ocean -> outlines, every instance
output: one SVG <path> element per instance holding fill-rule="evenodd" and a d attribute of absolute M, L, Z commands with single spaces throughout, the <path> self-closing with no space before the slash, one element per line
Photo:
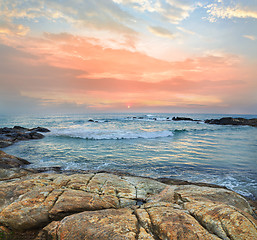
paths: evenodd
<path fill-rule="evenodd" d="M 24 115 L 14 116 L 0 115 L 0 127 L 12 127 L 16 125 L 31 128 L 39 126 L 49 128 L 51 133 L 44 133 L 45 138 L 39 140 L 21 141 L 1 150 L 11 154 L 26 159 L 32 163 L 29 167 L 37 168 L 57 166 L 69 170 L 73 169 L 119 171 L 131 173 L 140 176 L 145 176 L 153 178 L 172 178 L 196 182 L 212 183 L 224 186 L 252 199 L 257 199 L 257 128 L 246 126 L 231 126 L 211 125 L 201 122 L 183 121 L 171 121 L 172 117 L 188 117 L 201 120 L 224 117 L 226 115 L 204 114 L 176 114 L 172 113 L 158 114 L 133 113 L 113 114 L 77 114 L 43 115 Z M 228 115 L 234 117 L 257 118 L 257 115 Z"/>

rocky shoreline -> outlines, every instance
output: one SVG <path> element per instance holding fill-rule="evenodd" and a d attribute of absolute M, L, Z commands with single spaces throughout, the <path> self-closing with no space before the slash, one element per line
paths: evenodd
<path fill-rule="evenodd" d="M 257 127 L 257 120 L 256 118 L 250 119 L 240 118 L 224 117 L 226 118 L 216 119 L 208 119 L 203 122 L 210 124 L 225 125 L 229 125 L 246 126 L 250 126 Z"/>
<path fill-rule="evenodd" d="M 141 177 L 119 172 L 63 171 L 59 168 L 30 169 L 22 167 L 29 165 L 28 161 L 0 151 L 0 240 L 7 240 L 31 239 L 44 240 L 100 239 L 105 240 L 133 239 L 138 240 L 183 239 L 257 239 L 257 232 L 256 209 L 242 196 L 228 189 L 211 184 L 197 183 L 168 179 L 154 179 Z M 8 131 L 15 131 L 15 140 L 11 140 L 12 143 L 21 140 L 35 139 L 33 137 L 24 139 L 21 135 L 31 136 L 38 132 L 34 129 L 20 129 L 15 128 L 5 130 L 4 135 Z M 4 136 L 10 139 L 10 135 Z"/>
<path fill-rule="evenodd" d="M 227 117 L 223 117 L 225 118 L 217 119 L 208 119 L 204 120 L 204 123 L 208 124 L 223 125 L 229 125 L 246 126 L 250 126 L 257 127 L 257 118 L 248 119 L 242 118 L 237 118 Z M 200 122 L 200 120 L 195 120 L 191 118 L 179 117 L 173 117 L 172 120 L 175 121 L 193 121 Z"/>
<path fill-rule="evenodd" d="M 172 118 L 168 117 L 167 116 L 166 121 L 185 121 L 196 122 L 198 123 L 203 122 L 207 124 L 226 125 L 248 126 L 257 127 L 257 118 L 248 119 L 244 118 L 222 117 L 224 118 L 216 119 L 206 119 L 202 121 L 203 120 L 188 118 L 190 117 L 174 117 Z M 144 117 L 132 117 L 133 120 L 140 120 L 144 119 Z M 158 118 L 154 117 L 150 119 L 157 122 Z M 89 122 L 99 122 L 97 121 L 90 119 Z M 161 120 L 164 121 L 166 120 Z"/>
<path fill-rule="evenodd" d="M 0 148 L 8 147 L 16 142 L 24 140 L 39 139 L 41 139 L 45 136 L 42 134 L 38 132 L 50 132 L 50 130 L 45 128 L 39 127 L 30 129 L 18 126 L 14 126 L 13 128 L 9 128 L 5 127 L 4 128 L 0 128 Z"/>

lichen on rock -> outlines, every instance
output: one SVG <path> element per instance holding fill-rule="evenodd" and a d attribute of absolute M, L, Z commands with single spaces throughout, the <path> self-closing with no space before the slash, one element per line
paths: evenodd
<path fill-rule="evenodd" d="M 227 189 L 190 185 L 168 185 L 149 178 L 102 173 L 69 174 L 45 173 L 30 173 L 25 176 L 10 180 L 2 180 L 0 186 L 0 224 L 2 228 L 2 233 L 6 234 L 10 231 L 15 232 L 25 232 L 34 229 L 40 230 L 37 239 L 127 239 L 143 240 L 151 239 L 257 239 L 256 219 L 253 219 L 251 207 L 243 197 Z"/>

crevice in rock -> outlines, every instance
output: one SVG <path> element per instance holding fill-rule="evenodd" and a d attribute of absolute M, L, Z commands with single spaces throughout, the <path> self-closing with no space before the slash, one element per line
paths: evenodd
<path fill-rule="evenodd" d="M 233 240 L 234 239 L 230 234 L 227 229 L 224 225 L 224 224 L 219 218 L 221 225 L 221 226 L 226 235 L 227 235 L 228 239 L 232 239 Z"/>
<path fill-rule="evenodd" d="M 49 209 L 48 211 L 48 215 L 49 219 L 53 219 L 50 217 L 49 211 L 50 213 L 51 211 L 55 205 L 57 201 L 58 201 L 60 197 L 64 192 L 64 191 L 63 189 L 60 193 L 59 195 L 58 193 L 58 195 L 54 201 L 52 205 Z"/>
<path fill-rule="evenodd" d="M 137 219 L 136 228 L 137 228 L 136 233 L 135 239 L 138 240 L 139 239 L 140 229 L 141 223 L 140 225 L 140 220 L 136 213 L 135 214 L 135 210 L 132 212 L 133 216 L 134 214 Z"/>
<path fill-rule="evenodd" d="M 125 179 L 121 176 L 120 178 L 123 180 L 124 180 L 128 183 L 135 188 L 135 196 L 134 200 L 136 200 L 138 195 L 138 191 L 137 186 L 132 183 L 127 179 Z"/>
<path fill-rule="evenodd" d="M 108 180 L 105 180 L 103 184 L 99 187 L 99 196 L 100 194 L 104 195 L 103 192 L 103 188 L 106 183 Z"/>
<path fill-rule="evenodd" d="M 86 186 L 88 186 L 93 178 L 97 175 L 96 174 L 95 172 L 88 180 L 86 184 Z"/>
<path fill-rule="evenodd" d="M 144 199 L 142 199 L 136 198 L 138 199 L 134 199 L 136 200 L 136 204 L 137 206 L 141 206 L 146 203 L 148 202 Z"/>
<path fill-rule="evenodd" d="M 209 229 L 207 227 L 202 221 L 201 219 L 200 219 L 195 215 L 190 212 L 189 213 L 201 226 L 211 234 L 212 234 L 221 239 L 223 239 L 213 231 L 212 231 Z"/>
<path fill-rule="evenodd" d="M 153 236 L 156 240 L 161 240 L 161 238 L 159 236 L 159 232 L 157 228 L 153 223 L 153 222 L 152 218 L 147 209 L 145 209 L 145 210 L 149 217 L 151 223 L 150 230 Z"/>
<path fill-rule="evenodd" d="M 119 192 L 116 188 L 115 190 L 115 194 L 118 200 L 119 209 L 120 207 L 121 209 L 121 203 L 119 195 L 118 197 Z"/>
<path fill-rule="evenodd" d="M 99 197 L 102 201 L 111 205 L 110 207 L 104 209 L 109 209 L 114 208 L 112 209 L 117 209 L 117 206 L 116 206 L 112 204 L 109 203 L 111 202 L 109 202 L 104 199 L 103 199 L 101 195 L 99 195 Z M 120 208 L 120 203 L 119 202 L 121 201 L 119 200 L 121 199 L 117 198 L 119 205 L 118 208 Z"/>
<path fill-rule="evenodd" d="M 67 181 L 63 187 L 69 188 L 68 185 L 70 181 L 71 183 L 71 179 L 67 180 Z"/>
<path fill-rule="evenodd" d="M 140 218 L 136 212 L 135 207 L 134 210 L 132 213 L 136 216 L 137 220 L 137 228 L 138 232 L 137 237 L 139 237 L 140 231 L 140 227 L 144 228 L 146 232 L 152 236 L 155 240 L 160 240 L 160 238 L 156 235 L 154 235 L 154 233 L 145 227 L 142 223 L 140 219 Z M 149 217 L 149 220 L 150 218 L 150 217 L 148 213 L 147 211 L 147 213 Z"/>
<path fill-rule="evenodd" d="M 48 192 L 48 193 L 44 198 L 43 203 L 47 198 L 55 189 L 53 187 L 53 189 Z"/>

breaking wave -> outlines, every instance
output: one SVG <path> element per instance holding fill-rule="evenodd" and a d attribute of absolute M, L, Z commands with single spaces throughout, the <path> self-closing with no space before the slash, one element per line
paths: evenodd
<path fill-rule="evenodd" d="M 72 129 L 65 129 L 53 130 L 51 135 L 65 137 L 78 138 L 90 140 L 110 140 L 131 139 L 136 139 L 140 138 L 145 139 L 153 139 L 158 138 L 171 137 L 173 136 L 173 132 L 168 130 L 162 131 L 136 131 L 114 130 L 110 130 L 88 129 L 81 129 L 76 128 Z"/>

